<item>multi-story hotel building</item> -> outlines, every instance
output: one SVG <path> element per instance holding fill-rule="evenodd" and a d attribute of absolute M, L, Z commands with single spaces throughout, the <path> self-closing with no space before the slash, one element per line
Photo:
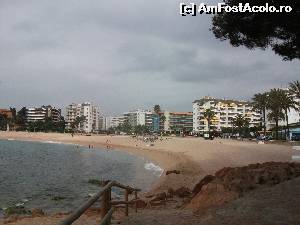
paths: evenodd
<path fill-rule="evenodd" d="M 85 117 L 85 121 L 79 124 L 78 128 L 78 132 L 79 131 L 87 133 L 93 132 L 97 132 L 102 129 L 103 123 L 103 116 L 101 115 L 100 108 L 96 106 L 89 102 L 85 102 L 80 104 L 73 103 L 67 106 L 66 109 L 66 126 L 67 130 L 72 128 L 72 124 L 78 116 L 79 117 L 83 116 Z"/>
<path fill-rule="evenodd" d="M 137 109 L 139 110 L 135 110 L 124 113 L 124 119 L 128 121 L 132 127 L 139 125 L 146 125 L 152 131 L 158 132 L 162 131 L 172 133 L 170 132 L 181 131 L 192 131 L 193 127 L 193 114 L 190 112 L 172 112 L 168 111 L 160 112 L 158 117 L 154 115 L 156 114 L 150 110 L 145 110 Z M 155 126 L 155 122 L 154 122 L 156 117 L 157 117 L 157 127 Z M 165 121 L 161 120 L 162 116 L 165 116 Z"/>
<path fill-rule="evenodd" d="M 130 111 L 123 114 L 125 119 L 126 120 L 127 120 L 132 127 L 139 125 L 145 125 L 150 126 L 152 122 L 152 115 L 153 113 L 149 110 L 144 110 L 138 109 L 136 110 Z"/>
<path fill-rule="evenodd" d="M 115 128 L 124 123 L 125 119 L 125 117 L 123 116 L 108 116 L 110 117 L 105 117 L 105 130 L 108 130 L 110 128 Z"/>
<path fill-rule="evenodd" d="M 34 107 L 26 108 L 26 121 L 27 123 L 40 121 L 44 122 L 46 118 L 51 118 L 53 122 L 55 122 L 56 123 L 61 121 L 62 119 L 61 113 L 61 109 L 56 109 L 56 108 L 49 105 L 50 106 L 44 106 L 38 107 L 40 108 Z"/>
<path fill-rule="evenodd" d="M 195 100 L 193 103 L 193 132 L 198 133 L 208 131 L 208 121 L 204 117 L 204 113 L 206 109 L 210 109 L 214 111 L 215 115 L 211 122 L 211 129 L 219 131 L 223 128 L 228 128 L 232 127 L 232 119 L 236 118 L 239 114 L 249 121 L 250 127 L 259 126 L 261 122 L 261 113 L 253 109 L 251 102 L 243 101 L 229 100 L 221 99 L 217 99 L 209 97 L 205 97 L 199 100 Z"/>
<path fill-rule="evenodd" d="M 163 122 L 162 120 L 161 125 L 161 130 L 163 130 L 166 132 L 176 132 L 180 131 L 185 132 L 192 132 L 193 128 L 193 113 L 191 112 L 176 112 L 164 111 L 161 116 L 164 115 L 165 117 L 165 121 Z"/>

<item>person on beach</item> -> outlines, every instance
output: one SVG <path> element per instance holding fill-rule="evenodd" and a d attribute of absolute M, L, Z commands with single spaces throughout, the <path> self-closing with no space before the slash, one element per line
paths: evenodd
<path fill-rule="evenodd" d="M 106 141 L 107 149 L 111 148 L 110 147 L 110 140 L 108 138 Z"/>

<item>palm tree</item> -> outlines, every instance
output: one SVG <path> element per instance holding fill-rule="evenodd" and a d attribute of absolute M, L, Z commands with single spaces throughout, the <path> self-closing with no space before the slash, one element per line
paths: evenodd
<path fill-rule="evenodd" d="M 203 115 L 206 120 L 207 120 L 208 126 L 208 130 L 210 133 L 210 127 L 212 118 L 215 116 L 215 112 L 209 108 L 208 110 L 207 108 Z"/>
<path fill-rule="evenodd" d="M 160 133 L 160 117 L 159 115 L 161 111 L 160 105 L 154 105 L 153 109 L 154 113 L 152 117 L 152 127 L 153 131 L 158 133 L 159 131 Z"/>
<path fill-rule="evenodd" d="M 163 114 L 160 116 L 160 120 L 162 124 L 162 125 L 164 131 L 164 126 L 166 119 L 165 115 Z"/>
<path fill-rule="evenodd" d="M 74 121 L 72 122 L 71 127 L 73 128 L 73 132 L 75 129 L 78 130 L 78 128 L 81 123 L 86 121 L 86 117 L 84 116 L 79 116 L 81 117 L 76 117 Z"/>
<path fill-rule="evenodd" d="M 289 93 L 292 95 L 296 95 L 294 96 L 300 99 L 300 83 L 298 79 L 297 81 L 296 81 L 289 83 Z"/>
<path fill-rule="evenodd" d="M 263 122 L 264 136 L 266 136 L 266 112 L 267 102 L 268 98 L 267 93 L 257 93 L 259 94 L 255 94 L 252 100 L 253 100 L 253 108 L 257 110 L 259 110 L 262 115 L 263 119 Z"/>
<path fill-rule="evenodd" d="M 289 135 L 290 131 L 289 133 L 289 129 L 288 112 L 289 112 L 291 108 L 296 109 L 297 109 L 296 104 L 298 104 L 294 101 L 293 96 L 291 96 L 287 91 L 283 92 L 286 94 L 282 95 L 281 104 L 282 102 L 282 108 L 284 112 L 285 116 L 285 118 L 287 129 L 287 134 Z"/>
<path fill-rule="evenodd" d="M 153 109 L 153 111 L 157 114 L 159 114 L 161 111 L 160 105 L 155 105 Z"/>
<path fill-rule="evenodd" d="M 298 80 L 290 83 L 289 84 L 289 92 L 291 96 L 292 94 L 292 96 L 297 98 L 299 100 L 296 104 L 298 108 L 295 109 L 298 110 L 299 115 L 300 113 L 300 81 Z"/>
<path fill-rule="evenodd" d="M 283 102 L 284 97 L 286 94 L 284 90 L 274 88 L 273 90 L 272 88 L 268 94 L 267 108 L 269 111 L 268 115 L 268 119 L 271 120 L 275 121 L 276 139 L 277 141 L 278 139 L 278 125 L 279 121 L 284 119 L 284 113 L 282 112 L 284 109 L 282 100 Z"/>

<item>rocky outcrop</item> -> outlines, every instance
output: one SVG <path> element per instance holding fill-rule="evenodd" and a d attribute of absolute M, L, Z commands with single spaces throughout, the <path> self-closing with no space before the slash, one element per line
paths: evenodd
<path fill-rule="evenodd" d="M 211 175 L 208 175 L 204 177 L 200 182 L 196 184 L 192 191 L 193 194 L 196 194 L 201 190 L 202 186 L 203 186 L 209 183 L 215 179 L 215 176 Z"/>
<path fill-rule="evenodd" d="M 174 195 L 180 198 L 182 198 L 189 197 L 191 194 L 191 192 L 189 188 L 185 187 L 181 187 L 174 191 Z"/>
<path fill-rule="evenodd" d="M 214 176 L 210 175 L 203 178 L 194 188 L 192 192 L 193 193 L 193 197 L 187 207 L 197 209 L 203 210 L 214 207 L 220 206 L 232 200 L 240 197 L 252 190 L 265 186 L 272 186 L 280 183 L 300 176 L 300 164 L 294 163 L 268 162 L 267 163 L 257 164 L 252 164 L 243 167 L 229 168 L 224 168 L 216 172 Z"/>
<path fill-rule="evenodd" d="M 34 217 L 40 216 L 44 216 L 45 214 L 43 210 L 41 209 L 32 209 L 31 211 L 31 215 Z"/>

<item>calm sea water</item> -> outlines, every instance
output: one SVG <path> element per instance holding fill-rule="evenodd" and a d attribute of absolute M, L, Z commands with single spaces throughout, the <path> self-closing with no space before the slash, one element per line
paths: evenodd
<path fill-rule="evenodd" d="M 88 195 L 99 191 L 99 187 L 88 183 L 88 179 L 107 179 L 114 180 L 146 190 L 155 182 L 162 172 L 157 166 L 143 158 L 113 150 L 99 150 L 62 144 L 29 142 L 9 140 L 0 140 L 0 208 L 4 208 L 15 205 L 19 203 L 25 203 L 24 206 L 29 209 L 36 208 L 40 208 L 48 212 L 67 212 L 73 210 L 88 198 Z"/>

